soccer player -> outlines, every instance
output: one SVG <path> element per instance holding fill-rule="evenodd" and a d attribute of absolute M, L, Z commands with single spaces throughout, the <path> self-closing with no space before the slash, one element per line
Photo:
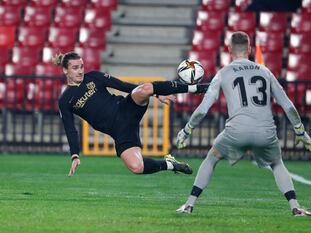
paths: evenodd
<path fill-rule="evenodd" d="M 72 163 L 68 176 L 73 176 L 77 168 L 80 164 L 79 153 L 80 151 L 78 134 L 74 124 L 74 119 L 73 114 L 77 115 L 84 119 L 95 129 L 109 135 L 114 139 L 117 154 L 122 160 L 128 169 L 134 173 L 139 174 L 146 174 L 153 173 L 164 170 L 170 170 L 187 174 L 192 174 L 192 169 L 188 164 L 179 162 L 170 155 L 168 155 L 162 160 L 158 160 L 150 158 L 142 158 L 141 145 L 139 134 L 139 124 L 147 108 L 150 97 L 154 95 L 163 103 L 167 103 L 176 98 L 170 94 L 190 92 L 195 93 L 205 93 L 209 84 L 191 85 L 187 85 L 172 81 L 167 81 L 147 83 L 139 85 L 124 82 L 106 73 L 95 71 L 84 73 L 84 67 L 82 58 L 76 52 L 67 52 L 69 53 L 56 55 L 52 58 L 54 64 L 62 67 L 64 73 L 67 79 L 67 86 L 59 99 L 59 109 L 70 148 Z M 113 88 L 125 92 L 130 93 L 126 97 L 110 94 L 107 89 L 107 87 Z"/>
<path fill-rule="evenodd" d="M 292 181 L 288 171 L 284 165 L 282 160 L 280 147 L 271 109 L 271 97 L 275 98 L 277 103 L 281 105 L 294 128 L 296 139 L 296 143 L 302 142 L 307 149 L 311 151 L 311 139 L 305 130 L 298 113 L 292 102 L 288 98 L 286 94 L 276 78 L 265 66 L 254 63 L 247 59 L 251 51 L 249 38 L 247 34 L 243 32 L 236 32 L 231 35 L 229 46 L 229 51 L 233 61 L 228 65 L 220 69 L 212 81 L 201 103 L 194 112 L 185 126 L 177 135 L 177 148 L 184 148 L 187 144 L 187 139 L 193 130 L 205 116 L 211 106 L 219 96 L 220 87 L 223 91 L 227 102 L 229 117 L 226 122 L 225 128 L 216 138 L 211 149 L 200 166 L 193 185 L 191 193 L 186 203 L 175 211 L 182 213 L 191 213 L 197 199 L 212 177 L 213 171 L 218 161 L 222 159 L 227 159 L 231 165 L 235 164 L 245 153 L 248 149 L 252 151 L 259 167 L 263 167 L 270 166 L 272 170 L 276 183 L 279 189 L 288 201 L 293 215 L 296 216 L 311 216 L 311 213 L 305 210 L 299 206 Z"/>

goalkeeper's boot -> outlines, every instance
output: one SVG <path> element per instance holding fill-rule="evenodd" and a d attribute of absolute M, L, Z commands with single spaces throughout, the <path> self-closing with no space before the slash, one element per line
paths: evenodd
<path fill-rule="evenodd" d="M 178 173 L 192 174 L 192 169 L 189 164 L 182 162 L 177 161 L 174 157 L 169 154 L 168 155 L 164 155 L 166 156 L 164 157 L 166 161 L 170 162 L 173 166 L 173 171 L 176 173 L 180 172 Z"/>
<path fill-rule="evenodd" d="M 292 214 L 296 217 L 307 216 L 311 216 L 311 212 L 308 211 L 302 208 L 293 208 L 292 210 Z"/>
<path fill-rule="evenodd" d="M 182 213 L 191 214 L 193 210 L 193 206 L 186 204 L 183 205 L 176 210 L 177 213 Z"/>

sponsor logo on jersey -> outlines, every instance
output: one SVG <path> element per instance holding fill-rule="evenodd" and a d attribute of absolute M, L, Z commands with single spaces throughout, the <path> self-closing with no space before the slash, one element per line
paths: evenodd
<path fill-rule="evenodd" d="M 85 104 L 91 96 L 93 96 L 96 92 L 97 91 L 96 86 L 94 82 L 90 82 L 86 84 L 88 90 L 86 91 L 82 97 L 78 99 L 78 100 L 73 107 L 74 108 L 76 109 L 83 108 Z"/>

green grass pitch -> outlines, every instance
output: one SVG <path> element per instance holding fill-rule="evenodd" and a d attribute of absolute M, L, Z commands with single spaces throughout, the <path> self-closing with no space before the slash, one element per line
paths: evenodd
<path fill-rule="evenodd" d="M 70 166 L 70 156 L 0 155 L 0 233 L 48 233 L 52 232 L 59 233 L 64 232 L 68 233 L 137 232 L 149 233 L 156 232 L 189 232 L 226 233 L 231 232 L 242 233 L 263 232 L 276 233 L 311 232 L 311 218 L 296 218 L 291 215 L 287 202 L 277 189 L 271 172 L 265 169 L 258 169 L 248 161 L 242 161 L 231 168 L 226 161 L 221 161 L 218 165 L 209 187 L 203 192 L 192 215 L 182 215 L 175 213 L 175 209 L 184 203 L 189 193 L 200 163 L 202 159 L 187 159 L 196 172 L 192 175 L 175 174 L 171 172 L 165 172 L 149 175 L 135 175 L 130 173 L 119 159 L 115 157 L 82 157 L 81 164 L 75 176 L 70 178 L 66 176 Z M 311 180 L 311 162 L 286 162 L 287 168 L 292 172 Z M 311 186 L 295 182 L 296 191 L 301 205 L 311 208 Z"/>

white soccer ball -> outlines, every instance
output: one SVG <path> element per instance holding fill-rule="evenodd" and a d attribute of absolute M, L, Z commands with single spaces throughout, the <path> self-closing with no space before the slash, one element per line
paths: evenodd
<path fill-rule="evenodd" d="M 177 69 L 177 73 L 181 81 L 186 84 L 191 85 L 199 83 L 202 79 L 204 75 L 204 71 L 203 67 L 199 61 L 187 59 L 180 63 Z"/>

